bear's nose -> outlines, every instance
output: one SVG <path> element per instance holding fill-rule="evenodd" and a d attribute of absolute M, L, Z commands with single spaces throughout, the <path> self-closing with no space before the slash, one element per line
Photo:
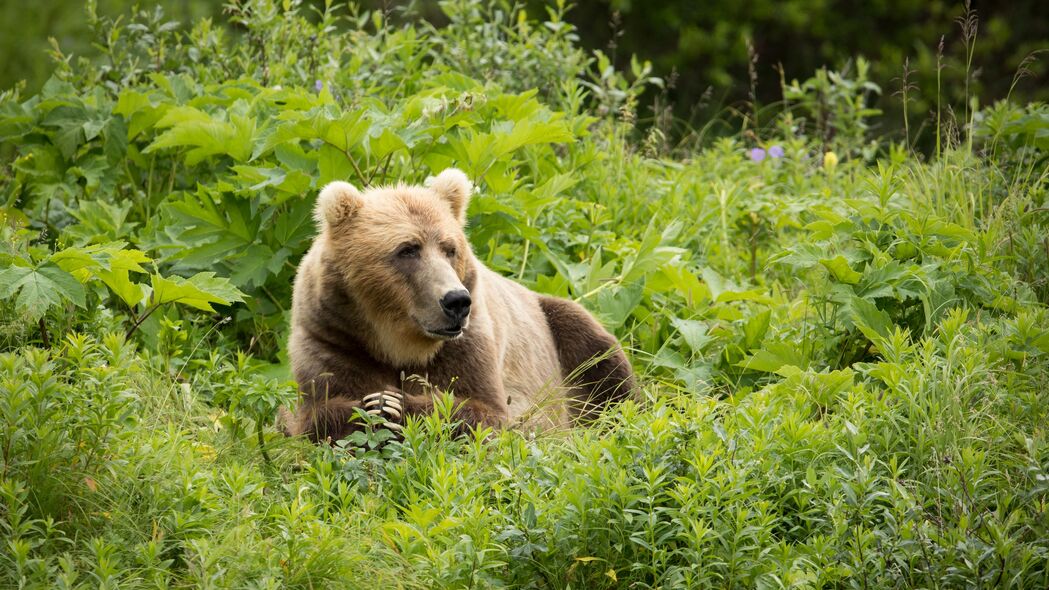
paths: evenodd
<path fill-rule="evenodd" d="M 469 314 L 471 303 L 471 298 L 469 292 L 465 290 L 455 290 L 447 293 L 440 299 L 440 304 L 446 315 L 453 320 L 460 321 Z"/>

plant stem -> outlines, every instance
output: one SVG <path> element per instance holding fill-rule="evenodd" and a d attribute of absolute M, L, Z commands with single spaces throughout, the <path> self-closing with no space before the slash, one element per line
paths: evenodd
<path fill-rule="evenodd" d="M 155 311 L 160 307 L 160 303 L 150 308 L 139 317 L 127 332 L 124 339 L 129 339 L 133 334 L 146 319 Z"/>
<path fill-rule="evenodd" d="M 256 433 L 260 451 L 264 461 L 267 466 L 272 466 L 273 463 L 271 458 L 268 453 L 265 442 L 263 427 L 261 419 L 256 419 Z"/>
<path fill-rule="evenodd" d="M 356 175 L 362 186 L 360 188 L 364 189 L 369 186 L 369 184 L 356 161 L 348 151 L 339 147 L 330 141 L 324 140 L 325 144 L 330 146 L 339 151 L 345 156 L 354 169 Z"/>
<path fill-rule="evenodd" d="M 41 335 L 42 342 L 45 348 L 51 349 L 51 344 L 49 335 L 44 318 L 41 317 L 38 321 L 38 325 Z"/>

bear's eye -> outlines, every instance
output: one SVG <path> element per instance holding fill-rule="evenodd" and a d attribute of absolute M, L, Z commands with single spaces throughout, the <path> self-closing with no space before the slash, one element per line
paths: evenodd
<path fill-rule="evenodd" d="M 418 257 L 420 252 L 420 246 L 413 244 L 404 244 L 397 250 L 396 255 L 399 258 L 409 259 Z"/>
<path fill-rule="evenodd" d="M 446 256 L 450 258 L 455 258 L 457 251 L 455 247 L 453 246 L 449 246 L 444 249 Z"/>

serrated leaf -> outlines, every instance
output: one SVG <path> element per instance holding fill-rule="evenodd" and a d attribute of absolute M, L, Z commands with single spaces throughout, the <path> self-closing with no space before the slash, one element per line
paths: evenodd
<path fill-rule="evenodd" d="M 155 125 L 161 119 L 168 105 L 155 106 L 147 95 L 134 90 L 124 90 L 119 96 L 113 113 L 122 116 L 127 123 L 127 129 L 125 140 L 136 138 L 139 134 Z"/>
<path fill-rule="evenodd" d="M 106 284 L 109 289 L 129 306 L 133 307 L 141 302 L 144 296 L 144 290 L 142 285 L 131 281 L 129 276 L 130 272 L 142 273 L 146 272 L 140 265 L 151 261 L 143 252 L 136 250 L 120 250 L 113 253 L 109 263 L 109 269 L 95 272 L 96 276 Z"/>
<path fill-rule="evenodd" d="M 246 285 L 263 286 L 271 273 L 270 263 L 274 258 L 274 253 L 268 246 L 260 244 L 253 244 L 246 249 L 243 256 L 238 257 L 237 262 L 233 265 L 234 271 L 230 279 L 235 285 L 241 286 Z"/>
<path fill-rule="evenodd" d="M 80 271 L 87 269 L 96 268 L 102 266 L 102 260 L 104 257 L 99 254 L 97 250 L 93 251 L 87 248 L 71 247 L 62 250 L 51 255 L 49 259 L 62 269 L 69 273 L 76 274 Z M 89 274 L 83 272 L 83 278 L 86 279 Z"/>
<path fill-rule="evenodd" d="M 132 282 L 127 271 L 99 271 L 96 274 L 110 290 L 114 294 L 130 307 L 134 307 L 140 303 L 144 296 L 143 285 Z"/>
<path fill-rule="evenodd" d="M 500 157 L 527 145 L 546 143 L 558 143 L 571 141 L 573 137 L 571 132 L 563 121 L 556 120 L 548 121 L 522 120 L 516 122 L 506 135 L 499 136 L 495 143 L 496 157 Z"/>
<path fill-rule="evenodd" d="M 175 276 L 171 277 L 164 277 L 158 274 L 151 275 L 151 288 L 150 305 L 161 305 L 169 303 L 178 303 L 209 312 L 215 311 L 211 304 L 228 305 L 235 302 L 243 301 L 244 294 L 231 284 L 228 279 L 217 277 L 211 272 L 201 272 L 188 279 Z"/>
<path fill-rule="evenodd" d="M 348 152 L 357 147 L 364 138 L 368 130 L 370 123 L 364 116 L 365 111 L 356 111 L 342 115 L 339 119 L 333 120 L 320 119 L 316 124 L 320 131 L 320 137 L 324 142 L 341 151 Z"/>
<path fill-rule="evenodd" d="M 102 281 L 109 289 L 129 306 L 134 306 L 142 301 L 144 294 L 142 286 L 131 281 L 128 273 L 144 273 L 145 269 L 141 265 L 150 262 L 150 258 L 138 250 L 123 248 L 124 244 L 119 242 L 101 245 L 67 248 L 52 255 L 49 259 L 62 269 L 70 273 L 80 282 L 87 282 L 93 276 Z"/>
<path fill-rule="evenodd" d="M 87 111 L 82 105 L 69 104 L 52 109 L 43 119 L 41 125 L 55 128 L 53 138 L 54 144 L 59 147 L 64 158 L 71 159 L 79 146 L 85 140 L 84 127 L 90 117 Z"/>
<path fill-rule="evenodd" d="M 171 127 L 158 137 L 143 152 L 150 153 L 164 148 L 181 147 L 190 148 L 186 153 L 186 164 L 193 165 L 210 156 L 224 154 L 239 162 L 245 161 L 251 156 L 255 129 L 255 119 L 234 114 L 230 115 L 230 121 L 217 120 L 204 112 L 188 106 L 170 108 L 156 124 L 158 128 Z"/>
<path fill-rule="evenodd" d="M 31 267 L 19 266 L 11 266 L 0 272 L 0 298 L 7 298 L 14 294 L 21 285 L 23 280 L 35 270 Z"/>
<path fill-rule="evenodd" d="M 396 151 L 406 150 L 408 146 L 402 138 L 394 132 L 391 128 L 387 127 L 376 137 L 371 137 L 368 142 L 368 149 L 371 155 L 377 159 L 381 159 Z"/>
<path fill-rule="evenodd" d="M 17 293 L 16 306 L 26 312 L 30 320 L 35 320 L 42 316 L 49 307 L 60 304 L 64 300 L 70 301 L 81 308 L 85 307 L 85 290 L 76 278 L 53 263 L 49 261 L 34 268 L 30 267 L 12 266 L 0 272 L 0 298 L 7 298 Z"/>

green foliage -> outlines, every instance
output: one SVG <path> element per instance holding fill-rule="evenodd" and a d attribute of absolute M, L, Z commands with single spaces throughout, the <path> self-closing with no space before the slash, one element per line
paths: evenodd
<path fill-rule="evenodd" d="M 1021 0 L 1005 3 L 904 0 L 860 4 L 806 0 L 706 1 L 700 11 L 692 0 L 664 0 L 655 4 L 628 0 L 601 0 L 579 3 L 569 15 L 585 45 L 618 51 L 617 66 L 624 67 L 632 54 L 653 62 L 656 74 L 670 80 L 670 92 L 653 101 L 653 125 L 662 126 L 668 101 L 676 116 L 696 126 L 711 117 L 721 120 L 725 110 L 743 109 L 745 120 L 757 111 L 767 120 L 799 83 L 824 66 L 841 70 L 861 56 L 870 62 L 869 80 L 886 90 L 873 105 L 889 114 L 878 122 L 881 130 L 931 149 L 940 134 L 948 135 L 937 117 L 959 128 L 969 125 L 973 102 L 981 106 L 1010 96 L 1021 102 L 1049 100 L 1049 64 L 1044 55 L 1049 38 L 1041 0 Z M 543 2 L 529 2 L 538 14 Z M 826 123 L 810 119 L 813 129 Z M 954 105 L 954 113 L 947 113 L 945 105 Z M 726 124 L 729 134 L 739 128 Z M 684 135 L 694 130 L 687 128 L 678 131 Z"/>
<path fill-rule="evenodd" d="M 225 278 L 215 276 L 214 272 L 201 272 L 189 278 L 175 276 L 165 277 L 158 273 L 149 274 L 149 283 L 132 281 L 131 274 L 148 274 L 142 265 L 153 262 L 142 251 L 126 248 L 121 241 L 77 247 L 70 247 L 51 253 L 37 263 L 33 261 L 34 254 L 39 252 L 40 248 L 25 248 L 22 255 L 9 254 L 5 257 L 10 266 L 0 272 L 0 298 L 17 294 L 14 308 L 30 321 L 37 321 L 51 308 L 60 307 L 65 301 L 83 309 L 87 307 L 87 292 L 92 294 L 92 300 L 105 301 L 110 298 L 123 304 L 128 309 L 129 335 L 151 314 L 162 306 L 174 303 L 205 311 L 214 312 L 213 304 L 226 306 L 243 301 L 243 294 Z M 22 231 L 16 237 L 24 248 L 28 232 Z M 45 340 L 47 330 L 41 324 Z"/>
<path fill-rule="evenodd" d="M 855 64 L 856 71 L 854 77 L 848 72 L 836 72 L 821 68 L 815 76 L 800 83 L 796 80 L 783 88 L 783 97 L 788 115 L 782 124 L 812 129 L 812 134 L 826 146 L 844 153 L 870 155 L 873 146 L 867 144 L 870 122 L 874 116 L 880 115 L 881 111 L 870 107 L 871 97 L 881 94 L 881 88 L 868 79 L 870 63 L 860 57 Z M 800 115 L 800 121 L 794 118 Z"/>
<path fill-rule="evenodd" d="M 392 23 L 389 15 L 262 1 L 234 4 L 228 14 L 242 37 L 208 21 L 183 34 L 152 12 L 126 26 L 95 18 L 106 60 L 61 66 L 38 94 L 0 94 L 0 519 L 0 585 L 27 587 L 648 587 L 1045 587 L 1049 578 L 1049 447 L 1044 426 L 1049 413 L 1049 255 L 1045 105 L 1000 105 L 974 113 L 972 132 L 929 161 L 868 134 L 877 124 L 867 71 L 823 71 L 794 87 L 788 111 L 761 130 L 762 159 L 750 153 L 757 136 L 729 137 L 675 159 L 636 133 L 631 114 L 644 87 L 660 83 L 642 61 L 621 74 L 607 55 L 585 57 L 559 7 L 539 23 L 496 2 L 444 2 L 448 27 Z M 451 396 L 438 397 L 434 415 L 408 422 L 400 441 L 376 424 L 328 447 L 282 436 L 279 410 L 296 399 L 284 355 L 294 268 L 313 238 L 312 202 L 323 183 L 342 178 L 363 186 L 422 180 L 452 164 L 466 171 L 477 187 L 468 212 L 470 241 L 484 264 L 538 291 L 576 299 L 620 337 L 641 377 L 643 392 L 589 427 L 536 435 L 483 431 L 456 438 Z"/>

